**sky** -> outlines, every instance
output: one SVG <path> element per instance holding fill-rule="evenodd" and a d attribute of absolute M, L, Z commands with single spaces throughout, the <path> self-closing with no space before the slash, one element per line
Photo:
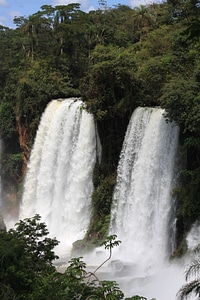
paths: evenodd
<path fill-rule="evenodd" d="M 70 3 L 80 3 L 80 9 L 87 12 L 91 10 L 98 9 L 99 5 L 98 4 L 98 0 L 0 0 L 0 25 L 7 26 L 5 27 L 15 28 L 13 21 L 14 17 L 18 17 L 20 16 L 27 17 L 39 11 L 41 6 L 46 5 L 56 6 L 57 5 L 66 5 Z M 135 7 L 143 4 L 147 4 L 147 0 L 107 0 L 107 6 L 112 7 L 118 4 L 127 5 L 131 7 Z"/>

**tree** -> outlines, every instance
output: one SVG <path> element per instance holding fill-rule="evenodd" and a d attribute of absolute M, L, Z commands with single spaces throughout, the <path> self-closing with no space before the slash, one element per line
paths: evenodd
<path fill-rule="evenodd" d="M 56 268 L 53 264 L 54 260 L 58 258 L 52 249 L 59 243 L 56 239 L 47 238 L 48 231 L 45 223 L 40 222 L 41 218 L 39 215 L 35 215 L 34 217 L 19 221 L 16 225 L 16 229 L 10 229 L 8 232 L 0 231 L 1 244 L 0 245 L 0 296 L 2 300 L 36 300 L 40 299 L 45 300 L 63 300 L 70 299 L 95 300 L 99 299 L 114 300 L 118 300 L 123 299 L 124 295 L 115 281 L 99 280 L 96 273 L 111 257 L 113 247 L 118 246 L 120 242 L 115 234 L 110 236 L 103 242 L 104 247 L 109 250 L 109 257 L 99 266 L 92 272 L 86 272 L 86 264 L 82 261 L 82 257 L 72 258 L 69 262 L 69 264 L 64 273 L 57 272 Z M 136 296 L 130 299 L 145 300 L 144 297 Z"/>
<path fill-rule="evenodd" d="M 178 300 L 182 300 L 187 299 L 188 296 L 192 295 L 192 294 L 197 296 L 199 300 L 200 296 L 200 259 L 199 255 L 200 251 L 200 245 L 195 249 L 197 252 L 197 258 L 194 260 L 192 262 L 188 268 L 187 267 L 185 278 L 187 282 L 186 284 L 182 286 L 177 295 L 178 296 Z M 191 280 L 189 279 L 194 278 Z"/>
<path fill-rule="evenodd" d="M 19 221 L 16 225 L 16 229 L 11 229 L 7 232 L 0 232 L 0 237 L 1 241 L 0 248 L 0 281 L 6 291 L 14 293 L 17 299 L 32 299 L 31 296 L 38 288 L 43 279 L 48 273 L 48 277 L 55 272 L 55 266 L 53 265 L 53 261 L 58 258 L 52 249 L 59 243 L 56 239 L 47 238 L 48 232 L 45 224 L 40 221 L 41 217 L 38 215 L 33 216 L 35 217 Z"/>
<path fill-rule="evenodd" d="M 113 118 L 114 114 L 121 115 L 125 114 L 127 108 L 134 107 L 134 100 L 136 99 L 138 84 L 135 77 L 136 67 L 135 61 L 132 55 L 132 49 L 126 49 L 110 45 L 108 46 L 98 45 L 92 53 L 92 62 L 88 74 L 88 88 L 84 95 L 87 101 L 87 107 L 95 116 L 97 120 Z"/>
<path fill-rule="evenodd" d="M 134 13 L 133 17 L 134 23 L 134 29 L 138 36 L 138 40 L 141 41 L 143 35 L 150 31 L 152 28 L 154 19 L 151 17 L 153 17 L 151 13 L 149 10 L 148 6 L 144 5 L 140 5 L 140 6 L 134 8 Z"/>

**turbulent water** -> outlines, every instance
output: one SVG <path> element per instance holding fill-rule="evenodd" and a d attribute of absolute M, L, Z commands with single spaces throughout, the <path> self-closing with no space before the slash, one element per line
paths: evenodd
<path fill-rule="evenodd" d="M 73 242 L 84 237 L 90 221 L 91 209 L 91 196 L 93 189 L 92 176 L 93 170 L 97 155 L 96 151 L 97 147 L 97 140 L 93 116 L 87 112 L 83 107 L 83 103 L 78 99 L 67 99 L 62 101 L 58 100 L 53 100 L 47 107 L 41 119 L 34 145 L 32 150 L 25 183 L 23 197 L 20 212 L 20 219 L 27 217 L 31 217 L 37 213 L 42 216 L 42 220 L 46 223 L 51 235 L 56 237 L 61 243 L 60 251 L 59 255 L 69 255 Z"/>
<path fill-rule="evenodd" d="M 174 300 L 176 296 L 171 296 L 170 291 L 166 295 L 158 294 L 158 290 L 161 289 L 161 276 L 169 275 L 169 281 L 177 271 L 168 268 L 168 259 L 174 248 L 175 218 L 175 200 L 172 195 L 178 175 L 176 165 L 176 160 L 178 148 L 178 142 L 179 128 L 173 123 L 167 123 L 163 115 L 164 111 L 159 108 L 137 108 L 133 114 L 127 130 L 120 158 L 118 169 L 117 182 L 113 198 L 111 217 L 110 233 L 115 233 L 122 242 L 120 247 L 115 253 L 114 258 L 110 265 L 113 273 L 120 277 L 125 276 L 123 282 L 127 283 L 130 295 L 140 292 L 143 296 L 154 297 L 158 300 L 168 299 L 169 300 Z M 174 283 L 171 280 L 171 290 Z M 158 283 L 157 291 L 155 283 Z"/>
<path fill-rule="evenodd" d="M 200 221 L 196 221 L 193 225 L 190 231 L 187 236 L 186 240 L 189 251 L 191 250 L 191 251 L 195 249 L 199 244 L 200 236 Z"/>

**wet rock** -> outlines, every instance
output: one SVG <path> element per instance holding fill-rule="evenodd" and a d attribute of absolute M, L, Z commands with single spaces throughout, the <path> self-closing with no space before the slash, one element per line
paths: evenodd
<path fill-rule="evenodd" d="M 6 231 L 6 226 L 2 215 L 0 213 L 0 231 Z"/>

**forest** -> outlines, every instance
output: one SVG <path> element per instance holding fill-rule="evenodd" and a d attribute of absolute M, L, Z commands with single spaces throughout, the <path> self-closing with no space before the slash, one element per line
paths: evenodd
<path fill-rule="evenodd" d="M 88 12 L 81 11 L 78 3 L 57 6 L 43 5 L 39 11 L 27 17 L 14 18 L 15 30 L 0 25 L 1 50 L 0 55 L 0 134 L 3 144 L 1 164 L 2 192 L 5 213 L 16 215 L 22 191 L 23 182 L 31 150 L 41 116 L 47 104 L 53 99 L 73 97 L 81 97 L 86 105 L 86 109 L 94 115 L 102 146 L 102 162 L 95 167 L 93 178 L 95 189 L 93 196 L 93 215 L 86 241 L 96 244 L 99 239 L 104 240 L 107 233 L 113 189 L 115 184 L 117 165 L 123 140 L 129 120 L 134 109 L 139 106 L 161 107 L 166 109 L 166 122 L 176 121 L 180 128 L 181 158 L 182 162 L 181 181 L 174 192 L 177 196 L 177 251 L 173 255 L 180 255 L 186 250 L 184 240 L 185 235 L 200 215 L 200 8 L 198 0 L 170 0 L 132 8 L 119 4 L 111 8 L 107 7 L 106 2 L 100 1 L 99 9 Z"/>

